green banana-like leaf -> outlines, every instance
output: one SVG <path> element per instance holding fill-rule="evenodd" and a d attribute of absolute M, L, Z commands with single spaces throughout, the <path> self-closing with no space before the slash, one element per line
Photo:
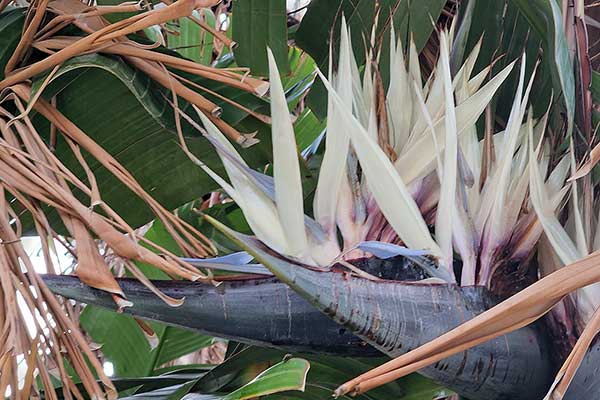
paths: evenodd
<path fill-rule="evenodd" d="M 102 351 L 108 361 L 112 362 L 116 377 L 138 377 L 147 375 L 152 359 L 151 348 L 141 329 L 131 317 L 121 314 L 108 311 L 99 307 L 87 306 L 80 316 L 80 325 L 90 336 L 94 342 L 101 346 Z"/>
<path fill-rule="evenodd" d="M 142 330 L 132 317 L 103 309 L 99 307 L 87 306 L 80 316 L 80 324 L 90 336 L 95 343 L 99 344 L 106 359 L 112 363 L 116 377 L 135 377 L 146 376 L 167 362 L 213 344 L 213 337 L 201 335 L 195 332 L 156 323 L 150 323 L 157 337 L 156 347 L 152 349 Z"/>
<path fill-rule="evenodd" d="M 0 80 L 4 79 L 4 67 L 10 58 L 18 43 L 21 37 L 23 23 L 25 19 L 25 8 L 8 8 L 0 14 Z"/>
<path fill-rule="evenodd" d="M 326 124 L 318 119 L 311 110 L 306 108 L 294 123 L 294 128 L 297 145 L 300 151 L 304 151 L 306 149 L 316 140 L 326 127 Z"/>
<path fill-rule="evenodd" d="M 232 28 L 233 38 L 238 44 L 235 50 L 236 61 L 239 66 L 248 66 L 253 74 L 264 76 L 268 75 L 268 67 L 266 50 L 268 46 L 273 53 L 282 74 L 290 71 L 288 59 L 286 2 L 282 0 L 236 0 L 233 4 L 233 17 Z"/>
<path fill-rule="evenodd" d="M 344 14 L 351 33 L 351 43 L 361 44 L 354 47 L 353 51 L 359 66 L 365 63 L 365 49 L 362 43 L 368 43 L 375 18 L 375 2 L 368 0 L 347 0 L 341 1 L 313 0 L 309 5 L 295 36 L 296 44 L 313 58 L 322 71 L 327 71 L 330 37 L 333 41 L 335 49 L 339 43 L 341 18 Z M 378 2 L 380 6 L 377 35 L 382 41 L 380 61 L 382 77 L 385 83 L 389 74 L 389 43 L 391 23 L 387 23 L 391 12 L 393 12 L 392 20 L 395 31 L 402 42 L 406 45 L 412 36 L 419 51 L 424 47 L 446 2 L 442 0 L 426 0 L 412 1 L 384 0 Z M 309 106 L 320 119 L 325 118 L 327 107 L 327 96 L 326 91 L 321 83 L 317 80 L 307 100 Z"/>
<path fill-rule="evenodd" d="M 370 360 L 308 355 L 301 356 L 311 362 L 311 369 L 308 375 L 305 392 L 293 392 L 269 396 L 269 399 L 293 400 L 330 399 L 332 391 L 337 387 L 336 382 L 344 381 L 349 376 L 353 377 L 377 366 L 381 360 L 376 359 Z M 448 390 L 417 374 L 413 374 L 402 379 L 393 382 L 357 397 L 343 396 L 342 399 L 377 400 L 388 400 L 392 399 L 403 400 L 430 400 L 451 395 L 452 391 Z"/>
<path fill-rule="evenodd" d="M 329 38 L 333 31 L 333 41 L 337 45 L 340 39 L 339 34 L 340 30 L 341 16 L 344 15 L 351 33 L 351 43 L 364 43 L 363 38 L 369 40 L 373 24 L 375 20 L 375 3 L 367 0 L 333 2 L 326 0 L 313 0 L 309 5 L 295 37 L 297 45 L 313 57 L 320 67 L 326 66 L 329 53 L 329 41 L 323 38 Z M 393 23 L 395 31 L 403 44 L 407 44 L 412 34 L 418 51 L 424 47 L 434 29 L 434 23 L 439 16 L 445 3 L 441 0 L 426 0 L 414 2 L 391 0 L 380 1 L 380 14 L 378 20 L 378 33 L 384 40 L 389 40 L 390 32 L 390 24 L 386 24 L 391 10 L 393 14 Z M 357 46 L 352 49 L 359 64 L 363 64 L 365 57 L 365 50 L 363 46 Z M 382 51 L 389 47 L 389 41 L 382 46 Z M 382 67 L 385 62 L 381 61 Z"/>
<path fill-rule="evenodd" d="M 45 97 L 55 96 L 58 109 L 121 163 L 155 199 L 168 209 L 173 209 L 199 197 L 215 188 L 214 182 L 190 161 L 181 149 L 177 139 L 173 109 L 169 104 L 170 94 L 120 59 L 96 54 L 75 57 L 64 64 L 44 92 Z M 151 212 L 140 199 L 131 192 L 95 160 L 85 154 L 87 162 L 96 176 L 103 200 L 133 226 L 140 226 L 152 218 Z M 198 131 L 182 120 L 184 135 L 190 150 L 211 167 L 220 170 L 220 164 L 212 148 Z M 56 154 L 65 165 L 81 177 L 85 177 L 84 172 L 64 141 L 59 138 L 56 147 Z M 245 156 L 251 165 L 263 165 L 268 158 L 268 152 L 259 150 L 255 146 Z M 239 111 L 223 105 L 225 119 L 234 123 L 245 118 L 246 114 L 240 115 Z M 247 99 L 254 101 L 254 96 L 238 91 L 231 97 L 231 87 L 223 91 L 227 96 L 241 102 Z M 40 133 L 48 137 L 48 123 L 40 117 L 35 122 Z M 188 110 L 187 103 L 180 101 L 180 109 Z M 253 104 L 252 108 L 264 103 L 260 101 Z M 34 89 L 43 78 L 41 77 L 34 84 Z"/>
<path fill-rule="evenodd" d="M 114 383 L 121 391 L 138 385 L 137 395 L 140 397 L 165 399 L 179 391 L 187 393 L 193 392 L 198 399 L 221 399 L 224 393 L 231 393 L 239 388 L 245 388 L 237 392 L 248 392 L 249 382 L 253 381 L 258 373 L 288 357 L 280 351 L 252 346 L 248 346 L 231 353 L 223 363 L 208 371 L 205 366 L 175 367 L 160 375 L 144 378 L 115 379 Z M 304 354 L 293 355 L 311 363 L 306 379 L 304 392 L 297 390 L 266 395 L 263 399 L 276 400 L 322 400 L 329 399 L 338 382 L 344 381 L 362 373 L 380 364 L 384 359 L 368 360 Z M 418 375 L 414 374 L 353 398 L 359 400 L 429 400 L 449 395 L 453 393 Z M 157 393 L 156 389 L 162 389 L 162 397 Z M 349 400 L 353 397 L 343 396 L 342 399 Z M 274 376 L 269 376 L 269 380 L 273 380 Z M 188 381 L 184 381 L 187 375 Z"/>
<path fill-rule="evenodd" d="M 304 391 L 305 387 L 306 376 L 310 367 L 309 362 L 300 358 L 290 358 L 292 359 L 282 361 L 261 373 L 257 377 L 247 384 L 224 397 L 223 400 L 243 400 L 285 391 L 295 390 Z"/>
<path fill-rule="evenodd" d="M 156 351 L 157 353 L 154 359 L 154 368 L 185 355 L 190 354 L 198 350 L 206 347 L 214 343 L 214 338 L 205 335 L 201 335 L 191 331 L 170 326 L 164 326 L 161 324 L 152 324 L 152 326 L 159 337 L 159 343 Z"/>
<path fill-rule="evenodd" d="M 550 67 L 550 71 L 554 80 L 557 93 L 562 93 L 563 100 L 566 108 L 569 127 L 572 127 L 575 109 L 575 85 L 573 65 L 570 56 L 563 25 L 563 17 L 558 3 L 554 0 L 511 0 L 517 6 L 531 26 L 542 40 L 542 45 L 544 49 L 544 57 L 545 61 Z"/>

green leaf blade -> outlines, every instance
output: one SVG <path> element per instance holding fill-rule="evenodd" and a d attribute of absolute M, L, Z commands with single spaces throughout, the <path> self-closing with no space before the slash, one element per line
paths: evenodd
<path fill-rule="evenodd" d="M 253 75 L 268 76 L 267 46 L 271 49 L 281 73 L 286 74 L 290 71 L 288 59 L 287 36 L 287 25 L 286 2 L 282 0 L 235 0 L 233 7 L 233 39 L 238 45 L 234 51 L 237 65 L 249 67 Z"/>
<path fill-rule="evenodd" d="M 243 400 L 285 391 L 295 390 L 304 391 L 305 387 L 306 379 L 310 366 L 309 362 L 300 358 L 290 358 L 292 359 L 282 361 L 258 375 L 253 381 L 231 393 L 224 397 L 223 400 Z"/>

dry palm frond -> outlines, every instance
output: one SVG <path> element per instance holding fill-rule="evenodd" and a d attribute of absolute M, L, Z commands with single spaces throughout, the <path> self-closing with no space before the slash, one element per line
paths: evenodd
<path fill-rule="evenodd" d="M 199 18 L 192 14 L 192 15 L 188 16 L 187 18 L 208 32 L 214 37 L 221 41 L 224 45 L 233 50 L 238 44 L 230 38 L 223 32 L 217 30 L 212 27 L 203 19 Z M 171 5 L 173 1 L 169 0 L 161 0 L 161 2 L 167 5 Z"/>
<path fill-rule="evenodd" d="M 23 81 L 62 63 L 68 59 L 91 50 L 96 46 L 103 44 L 110 43 L 127 35 L 150 26 L 188 15 L 196 8 L 210 5 L 215 1 L 209 0 L 185 0 L 159 10 L 153 10 L 138 14 L 124 20 L 104 26 L 79 40 L 44 59 L 34 63 L 22 69 L 9 74 L 0 84 L 0 90 Z M 23 49 L 28 49 L 31 45 L 33 36 L 25 36 L 19 43 L 16 51 L 20 55 Z"/>

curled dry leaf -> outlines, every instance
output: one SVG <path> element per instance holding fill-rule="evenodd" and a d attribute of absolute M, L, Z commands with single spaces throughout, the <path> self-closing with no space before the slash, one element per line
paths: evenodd
<path fill-rule="evenodd" d="M 591 150 L 589 156 L 589 160 L 578 169 L 569 179 L 569 181 L 573 181 L 581 178 L 589 174 L 594 167 L 600 160 L 600 142 Z"/>

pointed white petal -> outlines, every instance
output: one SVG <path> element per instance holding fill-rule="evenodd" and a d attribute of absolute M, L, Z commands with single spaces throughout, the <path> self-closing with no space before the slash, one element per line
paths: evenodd
<path fill-rule="evenodd" d="M 414 40 L 411 33 L 409 56 L 409 71 L 412 78 L 419 86 L 421 89 L 423 84 L 418 54 Z M 422 93 L 424 97 L 426 95 Z"/>
<path fill-rule="evenodd" d="M 442 177 L 440 195 L 436 217 L 436 240 L 440 247 L 444 257 L 445 265 L 452 271 L 452 261 L 453 257 L 452 238 L 453 217 L 456 200 L 456 185 L 457 173 L 458 143 L 452 83 L 446 34 L 443 31 L 440 36 L 440 44 L 441 76 L 443 83 L 443 89 L 445 109 L 445 141 L 443 170 Z"/>
<path fill-rule="evenodd" d="M 305 257 L 308 253 L 306 232 L 304 224 L 303 196 L 295 137 L 287 103 L 274 57 L 270 49 L 267 49 L 269 68 L 273 153 L 273 163 L 276 205 L 283 230 L 288 243 L 288 254 L 301 258 Z"/>
<path fill-rule="evenodd" d="M 571 183 L 571 202 L 573 213 L 573 217 L 575 225 L 576 239 L 576 244 L 580 254 L 588 254 L 588 241 L 586 237 L 584 225 L 580 208 L 578 188 L 577 180 L 573 180 Z M 573 139 L 571 135 L 570 142 L 570 152 L 571 176 L 576 172 L 576 163 L 574 149 Z"/>
<path fill-rule="evenodd" d="M 327 131 L 325 141 L 325 151 L 320 170 L 313 206 L 315 218 L 332 239 L 336 234 L 336 210 L 338 206 L 342 178 L 346 171 L 346 161 L 349 149 L 349 138 L 343 131 L 342 117 L 329 93 L 328 103 Z M 342 21 L 340 48 L 340 57 L 338 71 L 336 79 L 336 86 L 343 97 L 347 106 L 352 107 L 352 76 L 350 58 L 350 44 L 344 21 Z"/>
<path fill-rule="evenodd" d="M 492 204 L 488 222 L 490 225 L 488 230 L 491 234 L 490 240 L 496 242 L 505 232 L 505 222 L 506 202 L 508 190 L 510 182 L 511 169 L 513 165 L 513 157 L 519 137 L 519 134 L 528 97 L 522 98 L 522 92 L 524 83 L 525 65 L 525 56 L 523 56 L 522 66 L 519 83 L 513 106 L 509 118 L 503 143 L 499 150 L 499 156 L 498 167 L 491 179 L 493 191 L 488 192 L 492 195 L 491 204 Z M 532 76 L 530 83 L 534 80 Z"/>
<path fill-rule="evenodd" d="M 403 54 L 402 45 L 399 41 L 397 49 L 391 50 L 391 56 L 390 83 L 386 97 L 388 108 L 388 113 L 391 129 L 390 142 L 398 155 L 408 139 L 411 127 L 412 111 L 413 106 L 412 101 L 412 96 L 410 84 L 412 81 L 406 69 L 405 60 Z M 419 86 L 419 92 L 421 91 Z"/>
<path fill-rule="evenodd" d="M 582 257 L 574 244 L 563 227 L 555 216 L 553 204 L 549 201 L 544 182 L 539 169 L 537 158 L 537 154 L 533 149 L 533 133 L 531 132 L 529 147 L 530 147 L 530 191 L 531 201 L 540 222 L 548 239 L 561 261 L 566 265 L 573 263 Z"/>
<path fill-rule="evenodd" d="M 513 163 L 513 158 L 518 140 L 526 105 L 528 92 L 533 79 L 531 79 L 525 97 L 523 98 L 523 90 L 525 75 L 525 56 L 523 56 L 519 81 L 504 137 L 497 150 L 498 158 L 498 166 L 486 183 L 487 189 L 483 195 L 481 207 L 477 216 L 476 225 L 485 231 L 486 240 L 490 243 L 494 243 L 488 251 L 495 251 L 494 246 L 505 232 L 505 221 L 504 216 L 506 204 L 505 203 L 508 190 L 510 174 Z"/>
<path fill-rule="evenodd" d="M 200 165 L 230 196 L 242 210 L 251 229 L 260 240 L 276 251 L 287 254 L 288 245 L 279 218 L 277 210 L 271 199 L 247 177 L 245 173 L 239 170 L 239 166 L 226 157 L 220 154 L 221 159 L 232 184 L 231 186 L 205 165 Z M 228 141 L 213 123 L 201 113 L 198 113 L 209 135 L 225 145 Z"/>

